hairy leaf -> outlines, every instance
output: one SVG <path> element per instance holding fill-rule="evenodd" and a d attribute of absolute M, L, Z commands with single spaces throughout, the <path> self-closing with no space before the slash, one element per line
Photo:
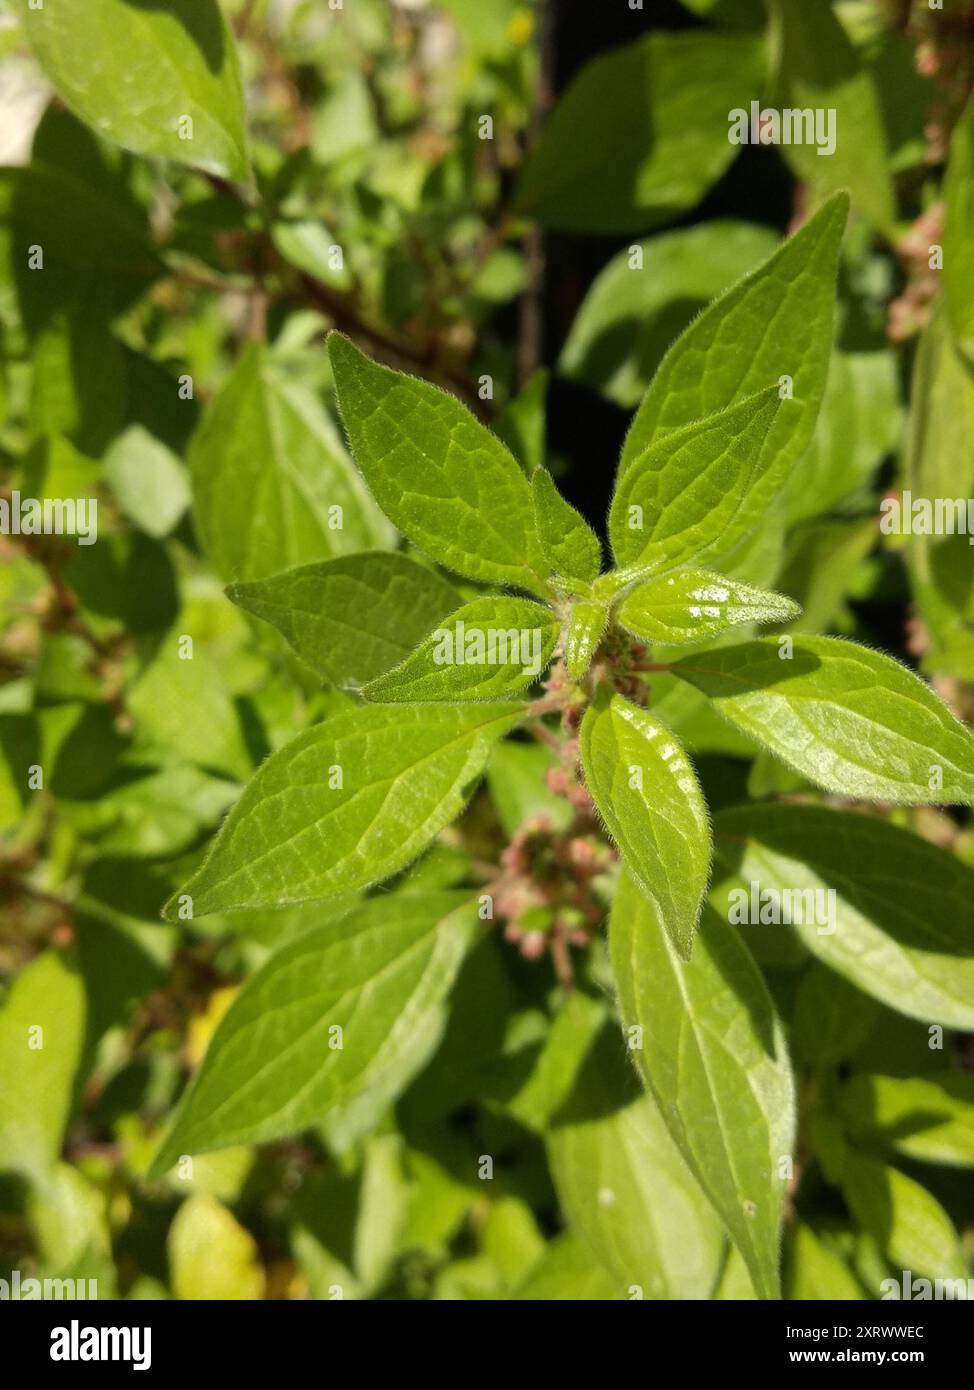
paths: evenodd
<path fill-rule="evenodd" d="M 477 926 L 476 905 L 461 893 L 376 898 L 341 921 L 309 932 L 274 955 L 248 982 L 216 1029 L 202 1065 L 180 1105 L 174 1124 L 152 1165 L 155 1175 L 164 1172 L 179 1156 L 293 1135 L 326 1116 L 340 1115 L 347 1126 L 360 1116 L 374 1124 L 431 1054 L 445 1022 L 443 1004 Z"/>
<path fill-rule="evenodd" d="M 794 398 L 784 399 L 763 447 L 760 471 L 763 481 L 750 501 L 757 519 L 791 472 L 812 436 L 826 382 L 831 346 L 837 258 L 848 211 L 848 197 L 837 194 L 795 235 L 783 244 L 766 262 L 709 306 L 673 344 L 660 366 L 628 433 L 620 463 L 621 478 L 658 436 L 723 410 L 773 382 L 789 377 Z"/>
<path fill-rule="evenodd" d="M 462 604 L 460 594 L 434 571 L 399 552 L 368 552 L 302 566 L 267 578 L 229 586 L 227 595 L 239 606 L 277 628 L 311 669 L 337 685 L 361 685 L 399 664 L 435 625 Z"/>
<path fill-rule="evenodd" d="M 339 333 L 329 336 L 329 350 L 342 416 L 356 461 L 378 504 L 404 535 L 445 566 L 478 581 L 512 585 L 543 593 L 549 569 L 535 531 L 531 488 L 523 472 L 506 447 L 455 398 L 433 386 L 373 362 Z"/>
<path fill-rule="evenodd" d="M 558 575 L 587 582 L 595 580 L 601 568 L 601 549 L 598 538 L 583 518 L 561 495 L 546 468 L 537 468 L 532 476 L 535 522 L 541 545 L 551 569 Z"/>
<path fill-rule="evenodd" d="M 498 698 L 517 693 L 538 679 L 548 664 L 559 633 L 559 621 L 550 609 L 525 598 L 489 594 L 455 610 L 400 665 L 365 686 L 366 698 L 379 702 L 473 701 Z"/>
<path fill-rule="evenodd" d="M 580 731 L 580 749 L 587 786 L 626 863 L 644 893 L 650 897 L 673 945 L 684 959 L 689 957 L 710 867 L 711 840 L 706 807 L 693 769 L 677 738 L 650 713 L 639 708 L 620 695 L 603 692 L 586 714 Z"/>
<path fill-rule="evenodd" d="M 680 660 L 673 667 L 674 672 L 700 689 L 732 724 L 824 789 L 847 797 L 912 804 L 974 804 L 974 738 L 926 684 L 900 663 L 869 648 L 835 638 L 802 636 L 791 639 L 766 638 Z"/>
<path fill-rule="evenodd" d="M 800 606 L 782 595 L 760 590 L 712 572 L 693 569 L 651 579 L 635 586 L 625 595 L 615 614 L 617 621 L 631 632 L 652 642 L 668 645 L 679 645 L 709 640 L 736 626 L 758 623 L 787 622 L 800 614 Z"/>
<path fill-rule="evenodd" d="M 175 919 L 181 897 L 190 896 L 193 916 L 237 908 L 258 908 L 323 899 L 382 880 L 409 863 L 460 810 L 485 766 L 493 743 L 516 724 L 523 710 L 516 703 L 460 706 L 377 706 L 341 713 L 304 732 L 265 761 L 223 824 L 203 865 L 165 910 Z"/>
<path fill-rule="evenodd" d="M 602 603 L 591 600 L 583 600 L 574 604 L 571 611 L 565 642 L 565 661 L 568 672 L 575 680 L 580 680 L 588 670 L 606 631 L 609 615 L 607 607 Z"/>
<path fill-rule="evenodd" d="M 769 388 L 726 410 L 656 438 L 619 475 L 610 510 L 609 532 L 616 561 L 621 566 L 648 566 L 660 570 L 700 561 L 716 552 L 726 553 L 749 532 L 759 518 L 755 502 L 762 494 L 764 471 L 772 459 L 764 445 L 783 405 L 775 388 Z"/>
<path fill-rule="evenodd" d="M 691 961 L 681 960 L 655 907 L 628 875 L 622 876 L 610 924 L 610 953 L 624 1026 L 640 1045 L 631 1047 L 633 1059 L 683 1155 L 715 1207 L 746 1262 L 757 1293 L 764 1298 L 779 1297 L 778 1255 L 786 1170 L 783 1162 L 792 1152 L 795 1118 L 793 1083 L 782 1031 L 759 971 L 737 935 L 708 910 L 704 913 Z"/>

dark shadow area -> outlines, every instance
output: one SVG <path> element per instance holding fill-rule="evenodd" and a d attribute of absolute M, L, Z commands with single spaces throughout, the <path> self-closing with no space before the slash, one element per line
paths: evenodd
<path fill-rule="evenodd" d="M 774 1024 L 776 1015 L 771 996 L 764 991 L 740 987 L 743 980 L 761 979 L 760 972 L 748 953 L 742 953 L 740 938 L 733 940 L 734 929 L 709 905 L 705 903 L 698 932 L 730 994 L 744 1007 L 749 1015 L 762 1048 L 772 1060 L 776 1057 Z"/>
<path fill-rule="evenodd" d="M 548 410 L 548 451 L 551 458 L 560 457 L 567 466 L 558 483 L 567 498 L 603 536 L 619 453 L 633 413 L 616 406 L 582 383 L 557 377 L 554 370 L 579 307 L 596 277 L 616 253 L 648 236 L 722 218 L 762 223 L 784 235 L 793 213 L 791 177 L 777 149 L 745 146 L 698 206 L 669 221 L 648 214 L 644 228 L 625 235 L 603 236 L 550 233 L 545 236 L 544 362 L 552 371 Z M 596 56 L 659 30 L 701 29 L 701 23 L 676 0 L 648 0 L 642 11 L 630 10 L 627 4 L 601 5 L 595 17 L 588 6 L 558 0 L 553 28 L 555 93 L 561 95 L 574 76 Z M 652 367 L 686 323 L 678 320 L 701 306 L 684 304 L 660 317 L 644 360 Z M 621 336 L 607 347 L 616 353 L 622 348 Z"/>
<path fill-rule="evenodd" d="M 595 1038 L 578 1073 L 571 1094 L 551 1119 L 554 1126 L 571 1125 L 600 1120 L 624 1108 L 640 1097 L 642 1092 L 633 1067 L 626 1054 L 624 1042 L 617 1023 L 607 1020 Z"/>
<path fill-rule="evenodd" d="M 633 362 L 644 391 L 668 347 L 705 306 L 708 301 L 685 296 L 675 298 L 648 315 L 633 313 L 632 317 L 618 318 L 593 338 L 575 370 L 589 384 L 604 389 L 627 363 Z M 639 400 L 630 405 L 635 410 Z"/>

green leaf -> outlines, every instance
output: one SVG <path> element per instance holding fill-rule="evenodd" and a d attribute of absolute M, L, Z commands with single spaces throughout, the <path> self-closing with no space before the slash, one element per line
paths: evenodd
<path fill-rule="evenodd" d="M 601 549 L 598 538 L 581 515 L 562 497 L 546 469 L 538 467 L 532 477 L 535 523 L 540 542 L 547 561 L 553 571 L 561 577 L 589 582 L 597 577 L 601 568 Z"/>
<path fill-rule="evenodd" d="M 105 475 L 124 514 L 150 536 L 158 539 L 168 535 L 179 522 L 190 504 L 190 488 L 185 469 L 178 458 L 162 443 L 140 425 L 135 424 L 128 427 L 113 443 L 104 461 Z"/>
<path fill-rule="evenodd" d="M 516 586 L 544 594 L 549 570 L 535 532 L 530 484 L 508 449 L 455 398 L 425 382 L 372 362 L 341 334 L 332 333 L 328 345 L 342 415 L 356 461 L 380 507 L 400 531 L 434 559 L 461 574 L 478 581 Z"/>
<path fill-rule="evenodd" d="M 362 485 L 331 422 L 311 396 L 281 378 L 260 346 L 250 345 L 208 409 L 188 451 L 198 530 L 216 569 L 228 580 L 260 579 L 291 566 L 392 542 L 391 532 Z"/>
<path fill-rule="evenodd" d="M 872 19 L 880 19 L 877 26 L 867 20 L 861 40 L 853 34 L 873 78 L 882 110 L 890 172 L 894 177 L 905 171 L 915 171 L 927 165 L 930 151 L 929 112 L 935 102 L 940 75 L 918 63 L 914 34 L 897 27 L 888 27 L 876 12 Z"/>
<path fill-rule="evenodd" d="M 696 15 L 709 18 L 713 23 L 731 28 L 761 29 L 764 22 L 762 0 L 681 0 L 685 7 Z"/>
<path fill-rule="evenodd" d="M 944 292 L 948 320 L 957 345 L 969 362 L 974 364 L 974 251 L 971 244 L 970 229 L 974 220 L 974 97 L 968 103 L 951 136 L 949 161 L 944 183 L 945 215 L 942 235 Z"/>
<path fill-rule="evenodd" d="M 759 971 L 738 936 L 707 909 L 689 963 L 680 958 L 654 904 L 641 893 L 632 878 L 625 874 L 619 884 L 610 925 L 610 953 L 623 1021 L 629 1032 L 632 1057 L 685 1159 L 715 1207 L 744 1258 L 760 1298 L 779 1297 L 778 1258 L 785 1181 L 783 1160 L 791 1156 L 795 1121 L 793 1083 L 782 1031 Z"/>
<path fill-rule="evenodd" d="M 495 1264 L 500 1273 L 503 1285 L 508 1288 L 517 1286 L 537 1262 L 544 1250 L 545 1244 L 532 1209 L 521 1197 L 500 1196 L 492 1201 L 482 1233 L 484 1256 Z"/>
<path fill-rule="evenodd" d="M 335 290 L 346 292 L 352 289 L 355 280 L 342 254 L 340 267 L 336 262 L 335 251 L 341 247 L 336 239 L 318 219 L 301 219 L 294 221 L 279 221 L 274 224 L 271 234 L 275 249 L 292 266 Z"/>
<path fill-rule="evenodd" d="M 535 1062 L 524 1083 L 504 1108 L 521 1124 L 542 1134 L 548 1131 L 570 1097 L 595 1040 L 605 1027 L 606 1011 L 604 1003 L 579 990 L 573 990 L 558 1006 Z"/>
<path fill-rule="evenodd" d="M 195 639 L 189 657 L 182 648 L 181 634 L 168 633 L 152 660 L 130 688 L 128 702 L 140 737 L 147 746 L 155 746 L 162 757 L 174 751 L 190 762 L 243 781 L 253 766 L 238 713 L 224 680 L 219 657 L 212 654 L 203 643 Z"/>
<path fill-rule="evenodd" d="M 174 1296 L 181 1300 L 258 1300 L 264 1296 L 265 1277 L 256 1240 L 217 1198 L 207 1193 L 195 1193 L 182 1203 L 169 1229 L 167 1244 L 171 1283 Z"/>
<path fill-rule="evenodd" d="M 74 1079 L 84 1041 L 86 1006 L 82 977 L 56 952 L 48 949 L 23 968 L 12 985 L 0 1015 L 0 1073 L 4 1078 L 0 1109 L 0 1171 L 17 1171 L 34 1182 L 52 1181 L 70 1111 Z"/>
<path fill-rule="evenodd" d="M 242 608 L 276 627 L 310 668 L 334 684 L 360 686 L 399 664 L 434 626 L 461 605 L 461 595 L 434 571 L 402 553 L 376 551 L 305 565 L 264 579 L 228 586 L 227 595 Z"/>
<path fill-rule="evenodd" d="M 80 449 L 97 458 L 122 426 L 129 364 L 111 321 L 131 307 L 161 269 L 144 213 L 117 170 L 110 167 L 94 137 L 65 112 L 51 109 L 42 119 L 35 136 L 33 159 L 28 167 L 0 170 L 0 275 L 15 287 L 20 315 L 33 358 L 28 415 L 31 428 L 42 437 L 70 434 Z M 31 268 L 31 247 L 43 249 L 43 271 Z M 8 341 L 6 356 L 10 359 L 12 342 Z"/>
<path fill-rule="evenodd" d="M 758 1298 L 745 1261 L 735 1246 L 729 1244 L 725 1265 L 712 1297 L 715 1301 L 754 1301 Z"/>
<path fill-rule="evenodd" d="M 105 827 L 97 836 L 100 853 L 135 857 L 150 856 L 171 856 L 187 849 L 200 838 L 201 829 L 212 829 L 236 797 L 238 789 L 231 781 L 210 777 L 187 763 L 139 770 L 139 774 L 98 795 L 97 813 Z"/>
<path fill-rule="evenodd" d="M 759 503 L 764 494 L 765 470 L 772 460 L 765 446 L 783 405 L 776 388 L 769 387 L 726 410 L 658 437 L 619 474 L 609 514 L 609 535 L 618 565 L 669 569 L 728 550 L 747 535 L 760 517 Z"/>
<path fill-rule="evenodd" d="M 515 703 L 461 706 L 374 706 L 339 714 L 306 731 L 266 760 L 224 822 L 204 863 L 183 891 L 192 898 L 194 916 L 238 908 L 260 908 L 323 899 L 380 881 L 411 862 L 461 809 L 485 766 L 492 744 L 517 723 L 523 708 Z M 180 894 L 167 904 L 166 912 L 176 919 Z"/>
<path fill-rule="evenodd" d="M 361 1130 L 375 1124 L 432 1053 L 444 1025 L 444 1001 L 477 928 L 477 908 L 465 893 L 377 897 L 341 921 L 306 933 L 274 955 L 243 988 L 216 1029 L 202 1065 L 185 1096 L 150 1171 L 158 1177 L 182 1155 L 294 1135 L 325 1116 Z"/>
<path fill-rule="evenodd" d="M 792 522 L 824 514 L 862 487 L 886 454 L 898 449 L 902 429 L 898 362 L 894 351 L 843 352 L 836 350 L 832 354 L 827 385 L 813 437 L 788 481 L 781 499 Z"/>
<path fill-rule="evenodd" d="M 814 141 L 803 130 L 801 139 L 781 144 L 782 154 L 788 164 L 820 197 L 848 187 L 858 210 L 880 228 L 891 228 L 896 212 L 882 110 L 875 79 L 858 54 L 831 6 L 799 0 L 772 0 L 772 43 L 778 56 L 778 70 L 773 85 L 776 108 L 821 111 L 831 121 L 831 135 L 816 124 Z"/>
<path fill-rule="evenodd" d="M 56 1271 L 58 1275 L 97 1279 L 98 1299 L 116 1298 L 116 1271 L 111 1258 L 111 1236 L 104 1189 L 81 1171 L 82 1165 L 74 1166 L 65 1162 L 57 1164 L 39 1183 L 35 1172 L 33 1185 L 27 1190 L 24 1206 L 40 1274 Z M 21 1297 L 26 1297 L 26 1290 L 22 1287 Z"/>
<path fill-rule="evenodd" d="M 820 787 L 847 797 L 910 804 L 974 804 L 974 736 L 957 720 L 929 686 L 907 668 L 883 654 L 839 638 L 802 636 L 793 638 L 766 638 L 680 660 L 672 667 L 674 673 L 703 691 L 727 720 Z"/>
<path fill-rule="evenodd" d="M 856 1075 L 843 1086 L 839 1099 L 839 1109 L 848 1132 L 858 1144 L 877 1144 L 893 1149 L 916 1161 L 964 1167 L 974 1167 L 974 1074 L 945 1070 L 919 1078 L 902 1078 L 879 1075 Z"/>
<path fill-rule="evenodd" d="M 518 0 L 500 0 L 488 7 L 483 5 L 477 0 L 442 0 L 440 8 L 444 10 L 455 20 L 464 44 L 482 61 L 488 57 L 509 59 L 513 45 L 516 41 L 513 36 L 518 8 Z"/>
<path fill-rule="evenodd" d="M 57 147 L 24 167 L 0 169 L 1 243 L 4 254 L 4 276 L 16 284 L 25 325 L 32 334 L 49 318 L 65 310 L 66 303 L 84 289 L 83 302 L 91 305 L 98 318 L 114 313 L 137 297 L 161 268 L 143 212 L 123 183 L 120 187 L 100 162 L 96 145 L 79 170 L 62 162 L 68 155 Z M 44 253 L 43 272 L 28 269 L 29 246 L 41 245 Z M 62 215 L 67 205 L 73 213 L 69 224 Z M 99 295 L 92 292 L 91 280 L 97 276 Z"/>
<path fill-rule="evenodd" d="M 27 36 L 37 58 L 58 94 L 79 117 L 105 138 L 143 156 L 162 157 L 242 181 L 249 177 L 243 92 L 235 45 L 216 0 L 168 0 L 165 5 L 124 0 L 45 0 L 42 7 L 24 7 Z"/>
<path fill-rule="evenodd" d="M 581 600 L 572 606 L 565 643 L 565 659 L 568 672 L 575 680 L 580 680 L 588 670 L 607 629 L 609 616 L 608 608 L 602 603 L 592 600 Z"/>
<path fill-rule="evenodd" d="M 620 1292 L 618 1282 L 594 1259 L 589 1250 L 580 1240 L 569 1234 L 564 1234 L 549 1243 L 544 1254 L 531 1270 L 527 1278 L 511 1296 L 516 1300 L 547 1301 L 610 1301 L 626 1298 L 625 1292 Z"/>
<path fill-rule="evenodd" d="M 587 384 L 627 410 L 637 407 L 670 343 L 711 300 L 772 254 L 778 241 L 770 229 L 747 223 L 719 219 L 671 232 L 629 246 L 614 256 L 597 276 L 575 316 L 558 364 L 559 375 Z"/>
<path fill-rule="evenodd" d="M 765 442 L 759 469 L 764 482 L 751 502 L 758 515 L 785 481 L 811 439 L 826 383 L 831 348 L 837 260 L 848 211 L 848 197 L 838 194 L 761 266 L 708 307 L 674 343 L 663 360 L 630 429 L 619 464 L 621 478 L 658 436 L 718 412 L 787 375 L 792 380 L 793 398 L 784 400 Z"/>
<path fill-rule="evenodd" d="M 630 1297 L 635 1285 L 644 1299 L 707 1299 L 716 1281 L 724 1242 L 721 1225 L 681 1156 L 652 1098 L 641 1092 L 625 1063 L 617 1028 L 605 1028 L 588 1057 L 569 1101 L 559 1114 L 547 1140 L 555 1187 L 572 1231 L 580 1235 L 617 1284 L 617 1296 Z"/>
<path fill-rule="evenodd" d="M 522 390 L 508 401 L 496 420 L 495 427 L 496 432 L 522 466 L 529 476 L 544 465 L 546 442 L 548 371 L 542 368 L 535 372 Z"/>
<path fill-rule="evenodd" d="M 323 100 L 315 104 L 311 137 L 311 151 L 317 164 L 326 168 L 357 154 L 372 151 L 382 138 L 377 120 L 372 85 L 364 71 L 341 63 L 340 57 L 337 65 L 328 64 L 327 92 Z M 330 51 L 335 52 L 340 45 L 329 44 Z"/>
<path fill-rule="evenodd" d="M 856 1300 L 864 1298 L 864 1292 L 844 1259 L 810 1227 L 803 1222 L 795 1222 L 786 1246 L 785 1261 L 785 1296 L 789 1301 Z"/>
<path fill-rule="evenodd" d="M 499 698 L 515 694 L 537 680 L 549 663 L 559 632 L 559 621 L 550 609 L 524 598 L 488 594 L 456 610 L 436 628 L 402 664 L 368 684 L 363 691 L 369 700 L 380 702 L 472 701 Z"/>
<path fill-rule="evenodd" d="M 392 1133 L 371 1136 L 364 1145 L 359 1210 L 355 1234 L 355 1268 L 367 1289 L 376 1289 L 388 1278 L 391 1263 L 397 1252 L 409 1197 L 402 1162 L 403 1141 L 400 1135 Z"/>
<path fill-rule="evenodd" d="M 615 614 L 617 621 L 631 632 L 652 642 L 667 645 L 678 645 L 710 640 L 737 626 L 758 623 L 786 622 L 798 616 L 801 610 L 797 604 L 782 595 L 760 590 L 712 572 L 693 569 L 657 577 L 636 585 L 626 593 Z"/>
<path fill-rule="evenodd" d="M 854 1055 L 873 1029 L 879 1011 L 876 1002 L 844 978 L 816 960 L 804 971 L 796 994 L 791 1039 L 796 1059 L 818 1067 L 831 1067 L 847 1061 Z M 804 876 L 801 881 L 803 885 L 808 881 Z M 722 833 L 715 827 L 715 835 Z"/>
<path fill-rule="evenodd" d="M 790 632 L 820 632 L 836 625 L 837 616 L 845 612 L 845 600 L 854 586 L 860 566 L 875 546 L 876 531 L 874 518 L 827 521 L 802 524 L 792 533 L 777 581 L 782 589 L 793 595 L 803 610 L 800 617 L 788 624 Z"/>
<path fill-rule="evenodd" d="M 586 784 L 630 871 L 653 903 L 673 945 L 682 957 L 689 958 L 710 868 L 711 840 L 706 806 L 695 773 L 677 738 L 651 714 L 618 695 L 610 695 L 603 689 L 585 715 L 580 732 L 580 748 Z"/>
<path fill-rule="evenodd" d="M 732 889 L 744 887 L 750 900 L 750 884 L 778 893 L 789 888 L 804 893 L 801 924 L 773 926 L 777 934 L 794 930 L 813 954 L 868 995 L 909 1016 L 961 1029 L 974 1029 L 974 872 L 957 858 L 916 835 L 868 816 L 821 807 L 772 804 L 720 811 L 715 820 L 715 870 L 712 902 L 725 919 L 730 914 Z M 827 890 L 835 890 L 834 914 L 828 911 Z M 817 919 L 809 893 L 819 894 Z"/>
<path fill-rule="evenodd" d="M 874 1238 L 896 1270 L 909 1271 L 913 1277 L 961 1279 L 966 1290 L 968 1271 L 957 1233 L 947 1213 L 936 1199 L 921 1185 L 896 1169 L 861 1154 L 850 1154 L 843 1168 L 842 1188 L 845 1199 L 858 1224 Z"/>
<path fill-rule="evenodd" d="M 593 59 L 579 74 L 554 109 L 525 164 L 517 194 L 518 210 L 560 230 L 604 233 L 644 230 L 694 206 L 732 161 L 737 151 L 728 139 L 727 112 L 757 96 L 764 72 L 761 48 L 751 40 L 698 32 L 689 34 L 656 33 Z"/>
<path fill-rule="evenodd" d="M 959 354 L 941 315 L 935 317 L 922 336 L 914 370 L 905 480 L 914 499 L 967 499 L 974 497 L 974 455 L 968 446 L 974 429 L 974 377 Z M 908 555 L 914 592 L 931 644 L 924 658 L 924 668 L 974 681 L 974 568 L 969 536 L 959 532 L 938 536 L 912 526 L 912 506 L 899 518 L 903 530 L 909 525 Z M 882 531 L 889 525 L 885 516 L 879 522 Z"/>

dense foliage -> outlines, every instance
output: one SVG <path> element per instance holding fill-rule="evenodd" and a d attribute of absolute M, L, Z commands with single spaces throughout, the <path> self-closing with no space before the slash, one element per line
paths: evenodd
<path fill-rule="evenodd" d="M 96 1279 L 99 1295 L 140 1298 L 795 1299 L 957 1296 L 974 1270 L 974 274 L 974 5 L 967 0 L 698 0 L 628 7 L 628 41 L 593 49 L 569 81 L 556 67 L 572 7 L 548 0 L 3 0 L 0 75 L 10 107 L 0 171 L 0 467 L 0 1277 Z M 596 422 L 573 442 L 557 411 Z"/>

